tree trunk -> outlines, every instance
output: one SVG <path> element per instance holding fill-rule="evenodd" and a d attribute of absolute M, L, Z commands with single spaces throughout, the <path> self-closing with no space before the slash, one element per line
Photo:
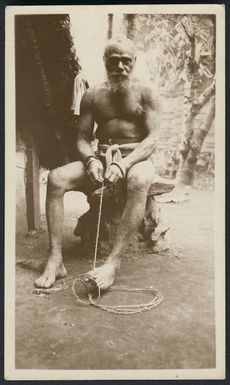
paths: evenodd
<path fill-rule="evenodd" d="M 215 97 L 213 96 L 210 101 L 210 102 L 207 114 L 206 121 L 202 124 L 200 129 L 189 139 L 189 150 L 186 157 L 183 161 L 180 166 L 178 179 L 181 184 L 188 185 L 192 185 L 194 178 L 196 164 L 199 157 L 204 140 L 208 133 L 210 129 L 214 119 L 215 115 Z"/>
<path fill-rule="evenodd" d="M 180 151 L 180 159 L 179 168 L 177 174 L 177 184 L 184 184 L 184 177 L 183 173 L 184 167 L 190 148 L 190 142 L 192 138 L 193 134 L 194 126 L 193 128 L 194 120 L 193 112 L 194 92 L 195 72 L 195 68 L 194 64 L 196 48 L 196 41 L 190 18 L 185 18 L 181 21 L 183 26 L 191 45 L 191 53 L 187 58 L 185 62 L 185 66 L 186 80 L 184 88 L 184 113 L 185 111 L 184 120 L 184 132 L 181 144 Z"/>
<path fill-rule="evenodd" d="M 196 164 L 201 151 L 201 147 L 214 118 L 215 110 L 215 105 L 214 100 L 212 97 L 215 92 L 215 81 L 214 79 L 206 90 L 202 93 L 197 100 L 195 96 L 195 91 L 197 83 L 197 73 L 199 57 L 197 53 L 199 49 L 193 25 L 190 19 L 185 17 L 182 22 L 185 32 L 190 42 L 191 48 L 190 55 L 187 59 L 185 65 L 185 71 L 187 75 L 187 79 L 185 84 L 184 97 L 184 108 L 185 112 L 184 125 L 184 132 L 179 152 L 180 152 L 180 160 L 176 178 L 177 182 L 177 185 L 192 185 L 193 183 Z M 212 98 L 204 127 L 196 133 L 194 130 L 195 118 L 199 112 L 210 99 Z"/>

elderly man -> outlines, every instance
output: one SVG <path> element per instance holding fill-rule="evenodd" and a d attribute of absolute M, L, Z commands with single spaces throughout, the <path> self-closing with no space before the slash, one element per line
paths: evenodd
<path fill-rule="evenodd" d="M 47 217 L 50 240 L 50 253 L 44 273 L 34 282 L 37 287 L 48 288 L 59 278 L 64 277 L 66 273 L 62 258 L 63 197 L 65 192 L 75 190 L 88 194 L 100 186 L 102 182 L 114 184 L 125 177 L 127 192 L 126 204 L 114 242 L 112 250 L 105 263 L 101 266 L 89 272 L 89 276 L 96 280 L 101 289 L 105 289 L 112 285 L 121 262 L 122 255 L 130 239 L 136 232 L 144 215 L 149 187 L 153 180 L 154 170 L 151 158 L 156 142 L 156 131 L 159 127 L 159 102 L 151 88 L 143 84 L 132 75 L 136 60 L 135 48 L 131 40 L 119 37 L 109 40 L 105 48 L 104 59 L 108 80 L 102 84 L 88 89 L 84 95 L 81 102 L 79 133 L 77 143 L 77 149 L 82 160 L 65 165 L 50 172 L 48 180 L 47 201 Z M 100 144 L 118 144 L 122 149 L 122 144 L 135 143 L 134 148 L 127 153 L 117 162 L 113 162 L 105 169 L 102 159 L 96 156 L 91 144 L 95 121 L 97 125 L 96 136 Z"/>

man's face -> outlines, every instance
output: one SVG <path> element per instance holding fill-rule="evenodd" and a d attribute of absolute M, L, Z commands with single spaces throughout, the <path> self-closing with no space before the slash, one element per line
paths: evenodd
<path fill-rule="evenodd" d="M 107 50 L 106 54 L 105 52 L 104 60 L 107 73 L 109 79 L 111 79 L 114 81 L 121 81 L 123 78 L 124 80 L 128 78 L 132 72 L 135 64 L 136 59 L 134 53 L 130 50 L 122 48 L 123 47 L 114 46 Z"/>
<path fill-rule="evenodd" d="M 134 61 L 132 57 L 128 54 L 115 53 L 110 55 L 105 58 L 105 66 L 109 77 L 113 76 L 115 78 L 128 77 L 131 72 L 132 72 L 134 65 Z"/>

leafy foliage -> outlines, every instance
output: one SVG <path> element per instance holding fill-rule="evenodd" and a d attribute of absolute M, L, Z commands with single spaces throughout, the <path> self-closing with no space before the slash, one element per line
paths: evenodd
<path fill-rule="evenodd" d="M 134 40 L 138 48 L 142 53 L 149 69 L 151 80 L 162 89 L 166 91 L 180 91 L 186 76 L 185 66 L 191 56 L 191 46 L 189 38 L 192 34 L 196 40 L 196 49 L 195 56 L 197 80 L 197 87 L 204 89 L 213 77 L 215 73 L 215 16 L 211 15 L 193 15 L 189 16 L 179 15 L 167 15 L 137 14 L 135 18 Z M 186 31 L 184 26 L 185 22 L 187 26 Z"/>

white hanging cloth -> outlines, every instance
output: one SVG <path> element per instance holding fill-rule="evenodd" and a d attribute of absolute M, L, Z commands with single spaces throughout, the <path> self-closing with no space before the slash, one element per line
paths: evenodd
<path fill-rule="evenodd" d="M 87 81 L 82 71 L 75 77 L 74 81 L 73 94 L 71 108 L 73 111 L 75 115 L 80 115 L 80 105 L 82 97 L 89 86 Z"/>

